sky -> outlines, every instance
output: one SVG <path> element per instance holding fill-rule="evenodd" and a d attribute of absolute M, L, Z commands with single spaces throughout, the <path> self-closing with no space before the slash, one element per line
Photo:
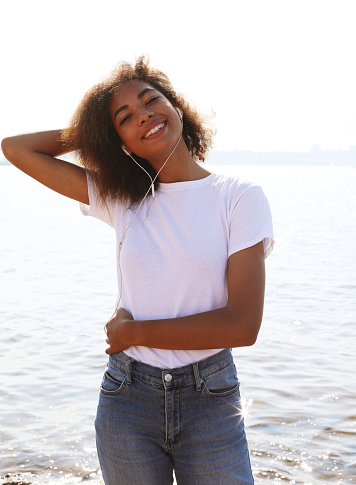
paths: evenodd
<path fill-rule="evenodd" d="M 132 61 L 141 54 L 149 55 L 151 64 L 167 74 L 176 90 L 185 95 L 197 108 L 208 116 L 216 129 L 215 150 L 292 151 L 309 151 L 315 143 L 323 149 L 346 150 L 356 143 L 356 77 L 355 58 L 356 36 L 356 0 L 219 0 L 141 1 L 99 0 L 22 1 L 8 0 L 1 3 L 0 12 L 1 19 L 0 138 L 19 133 L 65 127 L 87 89 L 101 80 L 122 60 Z"/>

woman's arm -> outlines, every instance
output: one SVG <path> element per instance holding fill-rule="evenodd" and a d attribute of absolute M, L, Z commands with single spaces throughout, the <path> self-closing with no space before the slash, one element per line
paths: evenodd
<path fill-rule="evenodd" d="M 231 255 L 228 261 L 228 301 L 225 307 L 189 316 L 171 319 L 140 321 L 133 320 L 130 314 L 123 309 L 119 309 L 117 314 L 106 324 L 108 349 L 105 351 L 109 354 L 124 350 L 131 346 L 144 346 L 163 349 L 192 350 L 236 347 L 253 345 L 256 340 L 262 320 L 265 283 L 265 271 L 263 243 L 261 242 L 256 245 Z"/>
<path fill-rule="evenodd" d="M 86 175 L 83 168 L 71 163 L 55 158 L 70 151 L 61 143 L 61 130 L 55 130 L 28 134 L 20 135 L 3 139 L 1 146 L 5 157 L 15 166 L 25 173 L 51 189 L 61 194 L 81 202 L 88 204 L 88 191 Z"/>

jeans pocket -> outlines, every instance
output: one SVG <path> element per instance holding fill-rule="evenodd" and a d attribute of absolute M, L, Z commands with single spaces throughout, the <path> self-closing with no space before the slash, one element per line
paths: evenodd
<path fill-rule="evenodd" d="M 114 395 L 118 394 L 122 391 L 125 386 L 126 380 L 126 373 L 114 367 L 109 363 L 103 377 L 100 390 L 103 394 L 110 395 Z"/>
<path fill-rule="evenodd" d="M 205 393 L 211 396 L 216 396 L 221 397 L 228 396 L 237 392 L 239 392 L 239 382 L 234 362 L 232 362 L 222 369 L 220 369 L 213 373 L 207 376 L 203 380 L 203 389 Z"/>

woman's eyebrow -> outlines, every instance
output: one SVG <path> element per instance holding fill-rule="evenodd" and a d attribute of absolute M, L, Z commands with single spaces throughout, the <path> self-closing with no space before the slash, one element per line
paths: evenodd
<path fill-rule="evenodd" d="M 140 99 L 149 91 L 154 91 L 154 89 L 152 88 L 145 88 L 144 90 L 140 92 L 137 96 L 138 99 Z"/>
<path fill-rule="evenodd" d="M 116 117 L 119 113 L 120 112 L 123 110 L 127 109 L 128 107 L 128 105 L 124 105 L 122 106 L 116 110 L 115 114 L 114 115 L 114 122 L 116 118 Z"/>
<path fill-rule="evenodd" d="M 154 89 L 152 88 L 146 88 L 140 92 L 137 96 L 138 99 L 141 99 L 146 93 L 150 91 L 154 91 Z M 114 122 L 115 120 L 117 115 L 123 110 L 127 109 L 130 106 L 126 105 L 124 105 L 117 109 L 114 115 Z"/>

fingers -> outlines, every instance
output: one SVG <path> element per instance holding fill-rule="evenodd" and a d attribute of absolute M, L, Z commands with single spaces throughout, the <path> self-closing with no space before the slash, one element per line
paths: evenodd
<path fill-rule="evenodd" d="M 111 319 L 105 324 L 103 328 L 106 335 L 105 343 L 109 346 L 105 351 L 106 354 L 110 354 L 122 351 L 127 347 L 123 347 L 120 337 L 120 329 L 122 324 L 121 320 L 123 320 L 123 316 L 128 317 L 132 320 L 132 316 L 127 312 L 123 309 L 119 309 L 117 312 L 115 317 Z M 124 313 L 124 315 L 118 315 L 119 312 Z"/>
<path fill-rule="evenodd" d="M 109 355 L 115 353 L 119 352 L 122 350 L 120 349 L 115 349 L 107 342 L 109 346 L 105 349 L 105 353 Z"/>
<path fill-rule="evenodd" d="M 105 351 L 106 355 L 107 354 L 113 353 L 111 352 L 111 348 L 108 335 L 108 324 L 107 322 L 104 326 L 104 330 L 107 337 L 106 337 L 105 341 L 109 346 Z"/>

